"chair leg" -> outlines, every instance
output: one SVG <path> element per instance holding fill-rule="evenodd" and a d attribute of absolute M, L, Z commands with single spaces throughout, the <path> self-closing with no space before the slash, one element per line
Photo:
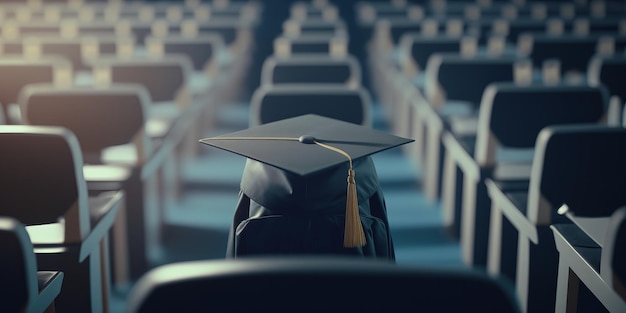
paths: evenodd
<path fill-rule="evenodd" d="M 108 313 L 110 310 L 110 294 L 111 278 L 110 274 L 109 251 L 109 243 L 108 236 L 105 236 L 103 240 L 100 244 L 100 254 L 101 262 L 100 260 L 101 272 L 102 293 L 103 311 L 104 313 Z"/>
<path fill-rule="evenodd" d="M 578 296 L 580 280 L 571 270 L 566 262 L 559 262 L 558 279 L 555 303 L 555 313 L 576 313 L 577 309 Z"/>
<path fill-rule="evenodd" d="M 129 268 L 128 240 L 126 216 L 126 204 L 125 202 L 121 205 L 112 229 L 112 243 L 110 252 L 112 252 L 112 267 L 111 265 L 112 273 L 113 286 L 121 286 L 129 283 Z"/>
<path fill-rule="evenodd" d="M 524 236 L 519 236 L 518 247 L 518 256 L 516 282 L 516 287 L 518 295 L 522 308 L 522 312 L 554 312 L 555 306 L 558 266 L 558 252 L 555 246 L 553 236 L 548 227 L 542 227 L 537 229 L 540 244 L 534 244 L 529 239 Z"/>

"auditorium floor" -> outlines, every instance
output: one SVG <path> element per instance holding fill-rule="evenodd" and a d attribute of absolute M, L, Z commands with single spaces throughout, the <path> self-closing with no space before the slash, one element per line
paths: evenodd
<path fill-rule="evenodd" d="M 197 158 L 187 161 L 182 174 L 184 183 L 183 194 L 179 201 L 168 208 L 165 216 L 166 224 L 163 235 L 161 250 L 152 266 L 180 261 L 223 258 L 225 251 L 227 235 L 237 197 L 239 180 L 245 160 L 241 157 L 206 146 L 200 148 L 201 153 Z M 390 225 L 395 246 L 397 263 L 437 267 L 463 267 L 458 242 L 448 237 L 442 227 L 441 209 L 438 203 L 429 203 L 424 196 L 419 182 L 420 170 L 404 153 L 400 147 L 377 154 L 373 156 L 387 205 Z M 241 104 L 225 107 L 220 113 L 221 126 L 208 136 L 247 128 L 248 112 L 246 106 Z M 111 313 L 123 313 L 130 286 L 112 291 Z M 387 130 L 384 111 L 375 105 L 373 120 L 375 129 Z"/>

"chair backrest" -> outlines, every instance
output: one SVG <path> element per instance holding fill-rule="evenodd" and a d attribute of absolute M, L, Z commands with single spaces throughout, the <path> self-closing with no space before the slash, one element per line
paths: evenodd
<path fill-rule="evenodd" d="M 338 17 L 338 9 L 335 5 L 330 3 L 327 1 L 312 1 L 310 2 L 295 2 L 291 4 L 290 11 L 290 19 L 299 21 L 313 19 L 322 19 L 330 21 L 335 21 Z"/>
<path fill-rule="evenodd" d="M 187 262 L 162 266 L 145 274 L 136 285 L 130 295 L 126 313 L 154 312 L 159 310 L 172 311 L 227 311 L 318 312 L 329 310 L 344 310 L 352 312 L 396 312 L 405 311 L 436 312 L 520 312 L 519 308 L 510 286 L 483 273 L 468 269 L 432 269 L 400 265 L 386 261 L 348 257 L 285 257 L 281 258 L 248 258 Z"/>
<path fill-rule="evenodd" d="M 100 58 L 93 60 L 92 64 L 97 83 L 105 85 L 112 83 L 129 83 L 140 84 L 146 87 L 150 94 L 152 102 L 173 101 L 177 98 L 178 93 L 186 84 L 189 76 L 192 70 L 192 66 L 189 60 L 186 56 L 178 55 L 166 55 L 159 58 L 155 57 L 135 58 L 118 58 L 114 57 Z M 108 78 L 108 82 L 98 82 L 99 77 Z M 97 72 L 103 73 L 108 72 L 108 74 L 101 75 Z"/>
<path fill-rule="evenodd" d="M 0 216 L 0 245 L 4 251 L 0 257 L 0 267 L 3 271 L 3 278 L 0 282 L 0 290 L 2 293 L 0 305 L 0 309 L 4 312 L 26 312 L 29 302 L 36 298 L 39 292 L 38 286 L 37 267 L 37 261 L 35 255 L 34 248 L 23 224 L 16 219 L 10 217 Z"/>
<path fill-rule="evenodd" d="M 487 35 L 501 35 L 505 36 L 507 42 L 515 44 L 517 41 L 520 34 L 532 32 L 537 34 L 542 33 L 546 33 L 548 30 L 550 21 L 545 19 L 527 18 L 523 18 L 513 19 L 499 18 L 491 20 L 491 26 Z"/>
<path fill-rule="evenodd" d="M 24 39 L 24 45 L 30 45 L 38 50 L 37 53 L 44 56 L 52 56 L 54 55 L 68 59 L 71 63 L 74 70 L 86 70 L 90 67 L 83 63 L 83 38 L 79 37 L 68 38 L 57 36 L 31 36 Z"/>
<path fill-rule="evenodd" d="M 371 125 L 370 111 L 371 107 L 371 99 L 369 93 L 363 87 L 351 88 L 345 86 L 323 85 L 272 85 L 260 87 L 253 93 L 250 112 L 250 126 L 255 126 L 283 119 L 306 114 L 315 114 L 361 125 Z"/>
<path fill-rule="evenodd" d="M 147 89 L 141 85 L 131 84 L 121 84 L 113 85 L 107 88 L 81 87 L 74 86 L 66 87 L 57 87 L 47 84 L 33 84 L 24 88 L 19 100 L 21 107 L 24 124 L 47 126 L 60 126 L 68 129 L 75 134 L 79 141 L 84 157 L 88 155 L 99 156 L 103 149 L 117 145 L 127 144 L 139 139 L 144 129 L 150 98 Z M 150 151 L 150 147 L 146 147 L 146 143 L 140 141 L 144 150 Z"/>
<path fill-rule="evenodd" d="M 347 29 L 345 23 L 341 20 L 334 20 L 330 21 L 320 18 L 297 20 L 292 18 L 283 23 L 283 35 L 290 37 L 297 37 L 303 35 L 325 35 L 329 36 L 346 34 Z"/>
<path fill-rule="evenodd" d="M 611 95 L 616 95 L 620 97 L 620 99 L 626 99 L 626 87 L 624 87 L 624 81 L 626 81 L 626 56 L 617 53 L 616 55 L 606 56 L 597 55 L 591 59 L 587 72 L 588 83 L 594 85 L 602 84 L 606 86 L 610 92 Z"/>
<path fill-rule="evenodd" d="M 494 164 L 495 160 L 495 145 L 513 148 L 533 148 L 538 134 L 543 128 L 551 125 L 568 124 L 589 124 L 602 122 L 606 116 L 609 98 L 607 90 L 602 86 L 574 85 L 569 84 L 553 85 L 540 84 L 522 85 L 511 83 L 495 83 L 489 85 L 484 91 L 480 106 L 479 118 L 475 151 L 475 159 L 482 166 Z"/>
<path fill-rule="evenodd" d="M 67 129 L 56 127 L 17 125 L 0 125 L 0 145 L 3 151 L 0 156 L 0 215 L 15 217 L 26 225 L 57 223 L 61 217 L 65 219 L 65 242 L 78 242 L 86 236 L 90 229 L 87 188 L 83 175 L 83 161 L 79 143 L 75 136 Z"/>
<path fill-rule="evenodd" d="M 22 55 L 23 51 L 23 43 L 21 38 L 4 38 L 0 39 L 0 46 L 2 47 L 2 51 L 3 55 Z"/>
<path fill-rule="evenodd" d="M 562 73 L 572 72 L 585 73 L 590 60 L 596 52 L 597 44 L 600 37 L 596 35 L 591 35 L 583 36 L 570 34 L 556 35 L 551 35 L 543 33 L 521 33 L 518 38 L 518 47 L 522 49 L 521 53 L 526 54 L 533 62 L 535 68 L 540 68 L 545 61 L 551 59 L 559 59 Z M 571 52 L 576 51 L 576 53 Z"/>
<path fill-rule="evenodd" d="M 545 127 L 538 135 L 531 173 L 528 198 L 527 218 L 537 225 L 549 225 L 554 211 L 563 205 L 567 206 L 574 215 L 582 217 L 609 216 L 616 208 L 626 204 L 626 194 L 623 190 L 626 173 L 626 148 L 626 128 L 597 125 L 562 125 Z"/>
<path fill-rule="evenodd" d="M 437 105 L 441 104 L 446 100 L 452 100 L 467 101 L 476 108 L 479 106 L 482 96 L 484 90 L 489 84 L 497 82 L 510 82 L 514 81 L 514 68 L 516 63 L 526 59 L 513 55 L 505 55 L 493 56 L 486 54 L 477 54 L 472 57 L 468 57 L 458 53 L 437 53 L 430 56 L 428 61 L 426 71 L 425 91 L 427 96 L 430 100 L 432 105 Z"/>
<path fill-rule="evenodd" d="M 193 67 L 196 71 L 204 71 L 217 57 L 217 56 L 224 47 L 223 39 L 218 34 L 202 34 L 195 37 L 185 37 L 181 35 L 168 35 L 164 37 L 154 36 L 148 36 L 145 40 L 145 44 L 151 54 L 153 49 L 158 54 L 182 54 L 186 56 L 191 60 Z"/>
<path fill-rule="evenodd" d="M 245 33 L 253 27 L 253 21 L 236 18 L 222 18 L 218 19 L 210 19 L 206 21 L 199 21 L 191 19 L 188 19 L 181 22 L 181 35 L 186 36 L 193 37 L 201 34 L 216 33 L 221 36 L 226 46 L 230 49 L 234 49 L 238 42 L 245 39 Z"/>
<path fill-rule="evenodd" d="M 5 107 L 11 104 L 17 103 L 18 96 L 21 90 L 25 85 L 35 83 L 51 83 L 55 82 L 57 73 L 63 69 L 70 71 L 72 70 L 71 63 L 66 59 L 55 57 L 51 57 L 32 59 L 26 59 L 22 56 L 16 57 L 1 56 L 0 59 L 0 73 L 4 73 L 0 77 L 0 101 Z M 5 74 L 10 72 L 10 75 Z"/>
<path fill-rule="evenodd" d="M 310 55 L 338 55 L 345 56 L 347 52 L 348 40 L 346 35 L 305 35 L 297 37 L 293 37 L 280 36 L 274 40 L 274 54 L 281 57 L 286 56 L 299 54 Z"/>
<path fill-rule="evenodd" d="M 361 85 L 361 68 L 356 58 L 352 56 L 338 57 L 332 57 L 325 55 L 294 55 L 287 57 L 281 57 L 271 56 L 264 61 L 261 74 L 261 82 L 263 85 L 274 84 L 336 84 L 350 86 L 357 86 Z"/>
<path fill-rule="evenodd" d="M 458 36 L 449 36 L 445 35 L 435 36 L 428 36 L 415 32 L 410 33 L 405 33 L 401 38 L 399 44 L 399 52 L 403 65 L 412 67 L 407 71 L 411 74 L 422 72 L 426 69 L 427 62 L 430 56 L 435 53 L 452 52 L 461 53 L 461 47 L 462 37 Z"/>
<path fill-rule="evenodd" d="M 626 251 L 624 248 L 626 245 L 626 205 L 617 209 L 611 216 L 609 226 L 607 227 L 605 240 L 602 251 L 600 270 L 600 274 L 604 281 L 618 293 L 622 298 L 626 300 Z"/>

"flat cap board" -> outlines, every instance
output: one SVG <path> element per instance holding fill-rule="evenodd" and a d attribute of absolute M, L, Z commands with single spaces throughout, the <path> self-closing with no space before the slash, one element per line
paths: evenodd
<path fill-rule="evenodd" d="M 348 157 L 342 154 L 343 151 L 353 160 L 373 154 L 414 141 L 414 140 L 396 136 L 367 127 L 311 114 L 299 116 L 269 123 L 232 133 L 210 138 L 201 139 L 199 142 L 238 154 L 292 173 L 302 176 L 313 174 L 348 161 Z M 318 144 L 323 144 L 332 148 L 323 147 Z M 333 147 L 341 151 L 333 151 Z"/>

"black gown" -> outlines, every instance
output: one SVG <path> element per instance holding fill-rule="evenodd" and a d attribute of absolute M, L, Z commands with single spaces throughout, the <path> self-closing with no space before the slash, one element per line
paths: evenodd
<path fill-rule="evenodd" d="M 355 248 L 343 248 L 344 220 L 346 203 L 348 163 L 342 164 L 313 175 L 302 177 L 250 159 L 246 163 L 241 182 L 241 188 L 228 241 L 227 258 L 264 255 L 329 254 L 351 255 L 395 260 L 395 253 L 388 222 L 385 202 L 372 159 L 368 156 L 353 161 L 359 206 L 360 217 L 367 241 L 366 246 Z"/>

